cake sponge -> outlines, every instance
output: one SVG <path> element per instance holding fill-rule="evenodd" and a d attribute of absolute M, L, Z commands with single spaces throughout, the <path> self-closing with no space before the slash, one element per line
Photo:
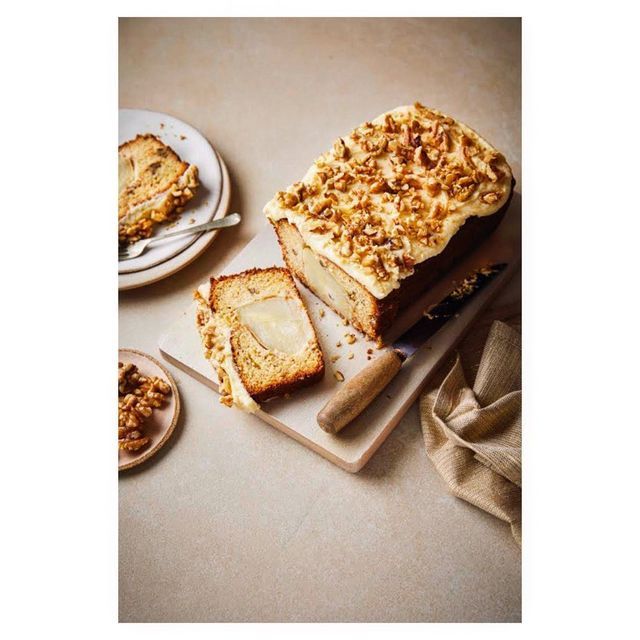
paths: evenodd
<path fill-rule="evenodd" d="M 221 402 L 228 406 L 235 405 L 252 412 L 258 410 L 260 402 L 289 393 L 320 380 L 324 374 L 323 356 L 314 328 L 291 275 L 287 268 L 272 267 L 264 269 L 251 269 L 241 273 L 213 278 L 195 293 L 198 306 L 196 321 L 207 357 L 216 370 L 220 381 Z"/>

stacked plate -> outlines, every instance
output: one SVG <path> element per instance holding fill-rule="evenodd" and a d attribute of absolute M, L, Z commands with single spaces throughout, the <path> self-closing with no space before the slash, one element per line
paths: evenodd
<path fill-rule="evenodd" d="M 221 158 L 202 134 L 191 126 L 169 115 L 152 111 L 133 109 L 120 109 L 119 114 L 119 145 L 142 134 L 150 133 L 156 136 L 175 151 L 182 160 L 198 167 L 200 185 L 196 195 L 186 206 L 184 211 L 175 222 L 171 223 L 171 232 L 208 222 L 226 215 L 230 198 L 230 185 L 228 172 Z M 118 263 L 119 290 L 136 288 L 155 282 L 172 274 L 188 264 L 204 251 L 214 239 L 217 229 L 203 233 L 181 236 L 152 244 L 140 257 Z M 160 225 L 153 235 L 161 235 L 167 232 L 167 225 Z"/>

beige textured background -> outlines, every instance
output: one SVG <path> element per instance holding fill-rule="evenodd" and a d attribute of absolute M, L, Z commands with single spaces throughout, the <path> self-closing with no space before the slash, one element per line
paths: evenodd
<path fill-rule="evenodd" d="M 185 413 L 174 438 L 153 462 L 120 477 L 120 621 L 519 621 L 521 616 L 520 554 L 507 525 L 449 495 L 425 454 L 415 405 L 360 475 L 348 474 L 253 417 L 220 406 L 214 393 L 169 365 L 180 388 Z M 242 226 L 221 233 L 208 252 L 168 280 L 120 295 L 120 345 L 158 354 L 157 337 L 189 302 L 192 289 L 217 271 L 264 225 L 260 209 L 276 190 L 299 178 L 312 160 L 340 134 L 390 108 L 417 100 L 448 112 L 473 126 L 505 153 L 520 182 L 520 21 L 516 19 L 435 20 L 431 19 L 188 19 L 121 19 L 120 24 L 120 106 L 146 108 L 174 114 L 202 131 L 226 159 L 233 182 L 232 208 L 245 216 Z M 520 297 L 519 277 L 495 305 L 517 309 Z M 477 356 L 487 325 L 484 321 L 462 351 Z"/>

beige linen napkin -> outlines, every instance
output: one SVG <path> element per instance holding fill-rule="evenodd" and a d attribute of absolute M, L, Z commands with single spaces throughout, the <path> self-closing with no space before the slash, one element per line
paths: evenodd
<path fill-rule="evenodd" d="M 473 387 L 468 386 L 459 356 L 439 388 L 423 394 L 420 400 L 421 422 L 427 453 L 453 494 L 510 523 L 515 540 L 521 545 L 521 341 L 519 333 L 504 323 L 496 321 L 492 324 Z"/>

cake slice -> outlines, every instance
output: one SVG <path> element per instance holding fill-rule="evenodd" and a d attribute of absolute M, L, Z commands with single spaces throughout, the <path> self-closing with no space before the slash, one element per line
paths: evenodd
<path fill-rule="evenodd" d="M 222 403 L 228 406 L 235 405 L 249 412 L 255 412 L 262 401 L 286 394 L 320 380 L 324 373 L 323 357 L 314 328 L 291 275 L 286 268 L 273 267 L 265 269 L 252 269 L 238 274 L 211 278 L 210 283 L 199 288 L 194 295 L 198 305 L 196 321 L 205 351 L 205 355 L 217 372 Z"/>
<path fill-rule="evenodd" d="M 513 189 L 512 172 L 503 155 L 468 126 L 442 113 L 417 103 L 397 108 L 359 126 L 348 135 L 336 141 L 332 150 L 320 156 L 300 181 L 277 193 L 264 209 L 277 234 L 285 262 L 295 276 L 330 307 L 368 337 L 379 340 L 401 308 L 407 306 L 450 269 L 454 262 L 474 250 L 498 225 L 506 211 Z"/>
<path fill-rule="evenodd" d="M 155 225 L 172 219 L 195 194 L 198 187 L 198 170 L 196 166 L 183 162 L 175 152 L 152 134 L 144 134 L 119 146 L 118 153 L 118 184 L 119 194 L 118 203 L 119 237 L 120 243 L 130 243 L 150 236 Z"/>

